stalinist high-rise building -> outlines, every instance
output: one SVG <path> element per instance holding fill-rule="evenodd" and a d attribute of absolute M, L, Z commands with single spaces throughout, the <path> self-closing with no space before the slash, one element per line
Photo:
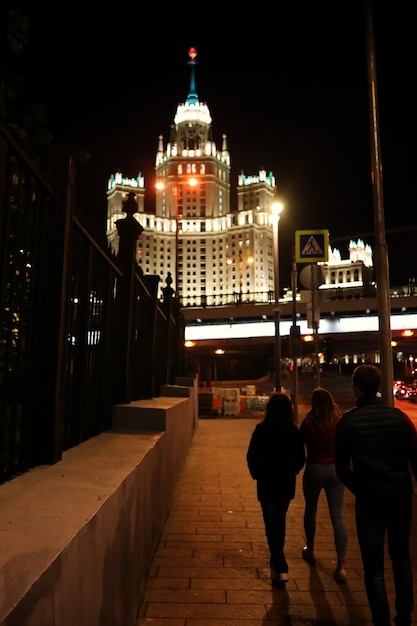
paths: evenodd
<path fill-rule="evenodd" d="M 263 169 L 256 175 L 239 174 L 237 184 L 237 210 L 231 210 L 230 196 L 231 190 L 230 172 L 231 162 L 226 135 L 222 135 L 221 146 L 217 146 L 213 138 L 211 115 L 207 104 L 200 102 L 196 88 L 196 50 L 192 47 L 189 51 L 190 87 L 186 101 L 178 105 L 168 143 L 160 135 L 155 165 L 156 203 L 154 213 L 145 212 L 145 180 L 140 174 L 135 178 L 126 177 L 119 171 L 108 180 L 107 238 L 114 251 L 118 251 L 118 236 L 114 221 L 124 217 L 123 202 L 130 191 L 135 193 L 139 211 L 134 216 L 145 229 L 138 240 L 137 259 L 144 274 L 160 275 L 162 289 L 169 273 L 172 278 L 172 286 L 180 297 L 183 306 L 219 305 L 235 302 L 267 302 L 274 290 L 274 273 L 272 243 L 272 228 L 269 218 L 270 207 L 276 194 L 275 177 Z"/>
<path fill-rule="evenodd" d="M 110 177 L 108 183 L 107 236 L 110 247 L 117 253 L 119 239 L 115 222 L 124 216 L 123 203 L 129 192 L 134 192 L 138 208 L 135 217 L 144 229 L 137 244 L 137 260 L 144 274 L 158 275 L 161 279 L 160 288 L 164 288 L 168 277 L 172 278 L 172 286 L 184 307 L 227 304 L 272 302 L 274 297 L 273 227 L 270 221 L 270 210 L 277 193 L 274 175 L 263 169 L 255 175 L 240 174 L 233 192 L 237 194 L 237 209 L 231 209 L 231 158 L 228 150 L 226 134 L 222 136 L 221 147 L 217 147 L 212 135 L 211 116 L 208 106 L 200 101 L 196 89 L 196 50 L 192 47 L 189 51 L 190 87 L 186 102 L 178 105 L 168 142 L 164 144 L 163 136 L 159 137 L 155 166 L 155 178 L 152 196 L 156 196 L 156 204 L 152 212 L 145 211 L 145 181 L 141 173 L 135 178 L 129 178 L 118 172 Z M 333 289 L 339 287 L 359 287 L 372 281 L 372 249 L 362 241 L 349 243 L 350 258 L 342 262 L 338 250 L 329 250 L 329 263 L 323 264 L 324 280 L 321 289 Z"/>

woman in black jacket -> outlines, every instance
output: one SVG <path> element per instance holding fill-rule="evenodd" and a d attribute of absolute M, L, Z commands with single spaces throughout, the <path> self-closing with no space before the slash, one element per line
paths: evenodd
<path fill-rule="evenodd" d="M 288 580 L 288 564 L 286 560 L 284 550 L 286 527 L 286 515 L 291 501 L 295 495 L 296 476 L 305 465 L 305 451 L 302 439 L 294 420 L 293 406 L 289 397 L 283 393 L 276 393 L 271 396 L 266 407 L 265 417 L 254 429 L 246 455 L 248 467 L 251 475 L 257 482 L 257 496 L 262 509 L 266 536 L 270 552 L 270 564 L 273 575 L 273 584 L 283 586 Z"/>

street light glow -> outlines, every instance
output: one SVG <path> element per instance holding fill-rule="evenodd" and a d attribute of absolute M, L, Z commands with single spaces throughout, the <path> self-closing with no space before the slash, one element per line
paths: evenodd
<path fill-rule="evenodd" d="M 278 222 L 279 222 L 280 215 L 284 207 L 282 203 L 278 202 L 275 202 L 271 204 L 270 209 L 270 221 L 272 225 L 273 225 Z"/>

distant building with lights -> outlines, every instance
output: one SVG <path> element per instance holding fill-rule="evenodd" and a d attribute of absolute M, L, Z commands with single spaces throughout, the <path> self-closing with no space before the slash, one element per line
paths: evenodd
<path fill-rule="evenodd" d="M 162 289 L 169 273 L 173 279 L 173 286 L 181 296 L 183 306 L 206 306 L 245 302 L 259 303 L 272 301 L 274 291 L 273 232 L 269 217 L 271 205 L 276 198 L 277 190 L 274 174 L 263 169 L 256 175 L 239 174 L 237 184 L 237 209 L 232 211 L 230 201 L 230 178 L 231 164 L 226 135 L 223 135 L 221 149 L 217 147 L 212 137 L 211 116 L 208 106 L 199 101 L 195 86 L 195 49 L 190 49 L 190 89 L 185 103 L 178 105 L 169 141 L 166 145 L 160 135 L 156 157 L 154 188 L 151 193 L 157 197 L 153 213 L 145 211 L 145 182 L 141 173 L 135 178 L 129 178 L 118 172 L 109 178 L 107 193 L 107 238 L 112 250 L 117 254 L 119 237 L 114 222 L 124 217 L 123 203 L 129 191 L 135 193 L 138 209 L 135 217 L 144 229 L 137 244 L 137 261 L 144 274 L 160 275 Z M 372 282 L 372 249 L 360 240 L 349 245 L 350 259 L 342 260 L 339 250 L 329 250 L 329 262 L 322 265 L 324 280 L 321 288 L 358 287 Z M 191 177 L 197 180 L 195 187 L 189 184 Z"/>
<path fill-rule="evenodd" d="M 325 280 L 320 289 L 328 289 L 336 287 L 342 288 L 347 287 L 358 287 L 367 286 L 371 284 L 373 280 L 373 261 L 372 248 L 360 239 L 356 242 L 351 240 L 349 244 L 349 258 L 345 260 L 341 259 L 340 250 L 329 248 L 328 263 L 322 264 Z"/>

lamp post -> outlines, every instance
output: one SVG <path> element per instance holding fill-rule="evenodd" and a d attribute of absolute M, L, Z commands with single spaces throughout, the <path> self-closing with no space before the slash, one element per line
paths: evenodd
<path fill-rule="evenodd" d="M 243 275 L 242 277 L 243 269 L 242 251 L 240 248 L 239 253 L 239 304 L 243 303 L 242 302 L 242 287 Z"/>
<path fill-rule="evenodd" d="M 179 296 L 179 187 L 175 184 L 173 188 L 173 194 L 175 206 L 175 292 L 177 299 Z"/>
<path fill-rule="evenodd" d="M 280 325 L 279 283 L 279 260 L 278 227 L 281 213 L 283 209 L 283 205 L 278 202 L 274 202 L 270 208 L 270 219 L 273 229 L 273 251 L 274 273 L 274 311 L 275 333 L 274 351 L 275 361 L 275 391 L 279 393 L 282 387 L 281 380 L 281 348 Z"/>
<path fill-rule="evenodd" d="M 237 304 L 241 304 L 243 296 L 243 260 L 242 251 L 243 250 L 239 249 L 239 263 L 238 267 L 239 271 L 239 290 Z M 249 265 L 254 263 L 254 260 L 252 256 L 245 257 L 246 264 Z M 235 262 L 232 258 L 226 259 L 226 264 L 230 266 Z"/>
<path fill-rule="evenodd" d="M 175 222 L 175 249 L 174 253 L 175 257 L 175 295 L 177 299 L 180 296 L 179 289 L 179 222 L 180 218 L 179 203 L 182 185 L 178 184 L 178 180 L 176 178 L 175 181 L 172 185 L 172 192 L 174 200 Z M 168 183 L 159 180 L 155 186 L 157 190 L 163 191 L 169 186 Z M 187 178 L 184 183 L 190 187 L 194 187 L 198 185 L 198 180 L 195 178 Z"/>

